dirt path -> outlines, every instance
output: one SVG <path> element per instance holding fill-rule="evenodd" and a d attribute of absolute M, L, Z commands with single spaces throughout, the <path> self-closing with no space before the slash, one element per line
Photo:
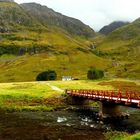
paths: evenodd
<path fill-rule="evenodd" d="M 65 91 L 57 87 L 52 85 L 49 83 L 46 84 L 54 90 L 57 91 L 63 92 Z"/>

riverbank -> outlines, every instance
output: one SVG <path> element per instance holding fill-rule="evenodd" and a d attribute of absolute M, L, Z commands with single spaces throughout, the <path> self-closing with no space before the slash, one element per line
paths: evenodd
<path fill-rule="evenodd" d="M 40 112 L 42 111 L 35 112 L 23 111 L 21 112 L 17 112 L 7 113 L 1 112 L 0 115 L 0 139 L 3 140 L 54 140 L 59 140 L 57 139 L 64 140 L 88 140 L 90 139 L 95 140 L 99 139 L 100 140 L 105 140 L 104 134 L 102 133 L 101 129 L 97 128 L 94 128 L 94 124 L 88 125 L 87 124 L 88 122 L 81 117 L 76 113 L 59 111 L 51 112 Z"/>
<path fill-rule="evenodd" d="M 87 116 L 79 112 L 67 111 L 56 111 L 50 112 L 46 111 L 42 112 L 43 111 L 37 111 L 33 112 L 31 111 L 9 112 L 0 111 L 0 139 L 3 140 L 32 140 L 59 140 L 57 139 L 66 140 L 135 140 L 140 138 L 138 133 L 134 135 L 131 134 L 133 133 L 129 133 L 125 130 L 129 129 L 127 127 L 129 124 L 126 122 L 120 122 L 112 124 L 113 123 L 104 124 L 97 121 L 93 118 L 89 116 Z M 135 123 L 139 123 L 137 119 Z"/>

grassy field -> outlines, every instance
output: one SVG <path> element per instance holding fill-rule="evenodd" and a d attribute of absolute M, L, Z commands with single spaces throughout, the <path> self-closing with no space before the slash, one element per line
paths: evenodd
<path fill-rule="evenodd" d="M 17 82 L 24 81 L 34 81 L 39 73 L 40 73 L 49 69 L 51 70 L 55 70 L 57 74 L 58 78 L 56 79 L 60 79 L 65 75 L 70 75 L 70 76 L 82 79 L 86 79 L 87 77 L 87 71 L 88 71 L 90 67 L 96 67 L 100 69 L 106 69 L 109 64 L 110 66 L 110 62 L 104 59 L 102 59 L 98 57 L 91 53 L 77 52 L 74 49 L 73 51 L 69 51 L 70 55 L 61 54 L 57 55 L 53 55 L 53 53 L 45 53 L 33 55 L 25 55 L 20 57 L 6 58 L 5 59 L 6 56 L 3 58 L 0 57 L 0 82 L 12 82 L 19 81 Z M 65 49 L 65 51 L 68 51 L 68 49 Z"/>
<path fill-rule="evenodd" d="M 61 89 L 64 90 L 68 88 L 76 89 L 77 88 L 86 88 L 91 89 L 95 88 L 96 89 L 107 88 L 112 89 L 112 87 L 106 86 L 108 87 L 104 86 L 97 85 L 98 82 L 94 82 L 78 81 L 72 81 L 68 82 L 56 81 L 53 82 L 51 81 L 47 82 L 33 82 L 5 83 L 1 83 L 0 86 L 0 105 L 1 109 L 12 110 L 51 110 L 55 108 L 59 108 L 59 106 L 63 106 L 64 105 L 63 100 L 63 98 L 61 98 L 64 92 L 53 90 L 48 84 L 53 85 L 51 86 L 56 86 Z"/>
<path fill-rule="evenodd" d="M 105 136 L 107 140 L 139 140 L 140 138 L 140 133 L 137 133 L 133 135 L 129 135 L 129 134 L 125 132 L 112 131 L 110 132 L 105 133 Z"/>
<path fill-rule="evenodd" d="M 127 137 L 122 140 L 139 140 L 140 138 L 140 133 L 137 133 L 137 134 L 130 136 Z"/>
<path fill-rule="evenodd" d="M 56 98 L 57 101 L 57 99 L 61 94 L 60 92 L 52 90 L 46 83 L 41 83 L 31 82 L 29 83 L 12 83 L 0 84 L 0 105 L 1 109 L 12 110 L 35 110 L 49 110 L 53 109 L 55 105 L 59 105 L 57 104 L 58 103 L 54 104 Z"/>
<path fill-rule="evenodd" d="M 134 82 L 126 80 L 122 80 L 118 79 L 120 80 L 113 80 L 107 81 L 109 80 L 91 81 L 85 81 L 87 80 L 79 81 L 57 81 L 37 82 L 29 82 L 9 83 L 1 83 L 0 86 L 0 108 L 2 109 L 11 111 L 14 110 L 18 111 L 27 110 L 37 111 L 40 110 L 44 111 L 45 110 L 52 110 L 56 108 L 59 108 L 67 106 L 64 102 L 64 90 L 67 89 L 87 89 L 106 90 L 116 90 L 122 88 L 129 89 L 127 88 L 132 89 L 135 91 L 140 89 L 140 87 L 139 82 Z M 51 86 L 54 86 L 61 89 L 62 90 L 57 90 L 52 88 Z"/>

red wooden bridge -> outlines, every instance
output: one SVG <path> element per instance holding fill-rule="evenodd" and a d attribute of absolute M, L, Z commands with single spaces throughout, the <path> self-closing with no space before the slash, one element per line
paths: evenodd
<path fill-rule="evenodd" d="M 114 104 L 119 104 L 123 105 L 128 106 L 139 108 L 140 108 L 140 93 L 131 91 L 115 91 L 103 90 L 105 91 L 101 90 L 68 90 L 67 88 L 66 93 L 72 96 L 85 98 L 87 99 L 99 101 L 112 102 L 116 103 Z"/>

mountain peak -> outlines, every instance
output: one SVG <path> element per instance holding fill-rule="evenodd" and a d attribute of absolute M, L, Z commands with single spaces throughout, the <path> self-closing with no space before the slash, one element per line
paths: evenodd
<path fill-rule="evenodd" d="M 106 35 L 110 33 L 118 28 L 122 27 L 123 26 L 128 24 L 130 22 L 117 21 L 115 21 L 111 23 L 110 24 L 103 27 L 99 32 Z"/>
<path fill-rule="evenodd" d="M 35 18 L 39 23 L 40 21 L 42 25 L 53 26 L 58 27 L 70 33 L 70 34 L 86 36 L 87 37 L 94 36 L 94 30 L 88 26 L 84 24 L 84 23 L 77 19 L 66 16 L 60 13 L 56 12 L 52 9 L 48 8 L 47 6 L 43 6 L 39 4 L 35 3 L 23 3 L 25 4 L 21 4 L 21 6 L 30 16 Z"/>

